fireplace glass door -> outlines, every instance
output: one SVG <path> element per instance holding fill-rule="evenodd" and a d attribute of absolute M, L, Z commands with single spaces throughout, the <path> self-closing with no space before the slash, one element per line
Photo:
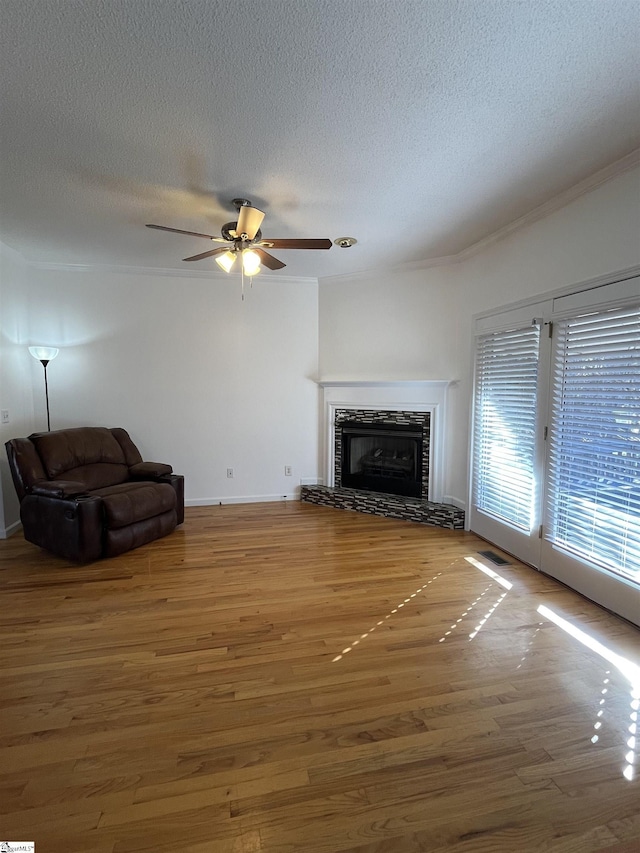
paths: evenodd
<path fill-rule="evenodd" d="M 347 423 L 342 424 L 342 455 L 341 478 L 343 487 L 420 498 L 422 494 L 422 432 L 413 426 L 379 423 L 375 424 Z"/>

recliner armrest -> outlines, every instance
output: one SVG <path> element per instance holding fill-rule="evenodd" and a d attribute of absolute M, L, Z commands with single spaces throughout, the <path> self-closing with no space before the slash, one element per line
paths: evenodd
<path fill-rule="evenodd" d="M 161 482 L 166 482 L 171 485 L 176 493 L 177 505 L 177 524 L 179 525 L 184 522 L 184 476 L 171 473 L 160 478 L 159 478 Z"/>
<path fill-rule="evenodd" d="M 132 479 L 140 479 L 142 480 L 157 479 L 172 473 L 172 466 L 167 464 L 154 462 L 140 462 L 129 467 L 129 474 Z"/>
<path fill-rule="evenodd" d="M 80 563 L 96 560 L 102 556 L 103 548 L 103 502 L 99 497 L 83 495 L 73 499 L 63 499 L 35 494 L 27 494 L 19 506 L 25 539 L 62 557 Z"/>
<path fill-rule="evenodd" d="M 84 483 L 79 481 L 63 480 L 39 480 L 34 483 L 29 490 L 31 494 L 47 497 L 67 499 L 75 498 L 88 492 Z"/>

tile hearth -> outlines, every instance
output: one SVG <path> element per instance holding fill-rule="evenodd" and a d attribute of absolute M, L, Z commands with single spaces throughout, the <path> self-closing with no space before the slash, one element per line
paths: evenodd
<path fill-rule="evenodd" d="M 393 495 L 360 490 L 313 485 L 301 487 L 301 501 L 322 506 L 326 506 L 416 522 L 453 530 L 464 530 L 465 511 L 451 504 L 437 503 Z"/>

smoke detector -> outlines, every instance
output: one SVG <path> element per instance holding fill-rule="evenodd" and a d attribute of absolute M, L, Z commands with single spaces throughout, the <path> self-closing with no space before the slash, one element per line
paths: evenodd
<path fill-rule="evenodd" d="M 343 248 L 349 248 L 357 243 L 357 239 L 352 237 L 342 237 L 334 240 L 334 245 Z"/>

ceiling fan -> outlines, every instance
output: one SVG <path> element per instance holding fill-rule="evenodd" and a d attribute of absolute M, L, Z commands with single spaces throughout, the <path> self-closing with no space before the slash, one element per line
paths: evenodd
<path fill-rule="evenodd" d="M 265 213 L 253 207 L 247 199 L 237 198 L 232 200 L 238 212 L 238 221 L 228 222 L 222 228 L 220 237 L 154 224 L 146 224 L 149 228 L 204 238 L 227 245 L 182 259 L 186 261 L 197 261 L 210 257 L 214 257 L 218 265 L 227 272 L 231 271 L 237 258 L 241 257 L 243 273 L 248 276 L 256 275 L 260 270 L 261 263 L 273 271 L 284 268 L 285 264 L 265 250 L 268 249 L 330 249 L 332 244 L 330 239 L 263 239 L 260 229 Z"/>

